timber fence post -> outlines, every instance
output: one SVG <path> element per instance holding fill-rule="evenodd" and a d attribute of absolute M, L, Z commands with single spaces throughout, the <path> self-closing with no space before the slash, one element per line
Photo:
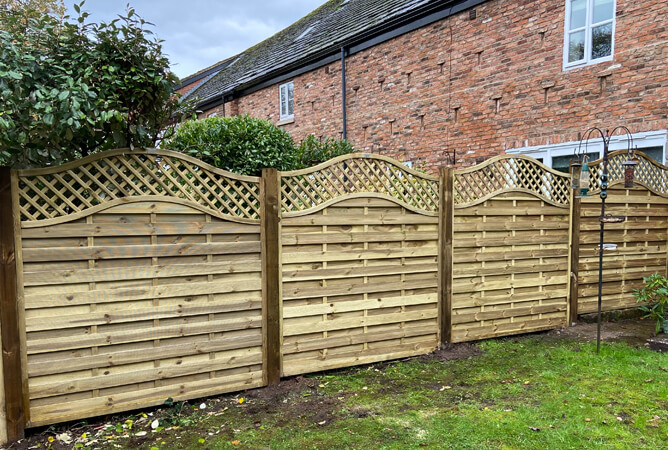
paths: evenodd
<path fill-rule="evenodd" d="M 15 244 L 18 211 L 13 207 L 12 182 L 12 171 L 7 167 L 0 167 L 0 252 L 1 256 L 0 273 L 0 322 L 2 345 L 2 385 L 5 409 L 3 423 L 0 424 L 0 440 L 13 441 L 24 437 L 25 421 L 24 396 L 27 386 L 23 385 L 22 359 L 20 343 L 21 339 L 21 327 L 19 323 L 18 274 L 17 258 Z"/>
<path fill-rule="evenodd" d="M 578 287 L 579 265 L 580 233 L 581 198 L 575 196 L 575 190 L 571 190 L 571 202 L 569 226 L 570 230 L 569 275 L 568 314 L 569 327 L 577 322 L 578 312 Z"/>
<path fill-rule="evenodd" d="M 453 260 L 454 196 L 454 169 L 441 167 L 439 175 L 439 255 L 439 306 L 441 345 L 451 342 L 452 336 L 452 296 Z"/>
<path fill-rule="evenodd" d="M 266 384 L 275 385 L 279 383 L 282 370 L 281 355 L 282 330 L 281 297 L 281 267 L 280 210 L 281 206 L 280 197 L 280 175 L 277 169 L 270 168 L 262 170 L 261 187 L 261 238 L 262 260 L 262 303 L 263 325 L 263 374 Z"/>

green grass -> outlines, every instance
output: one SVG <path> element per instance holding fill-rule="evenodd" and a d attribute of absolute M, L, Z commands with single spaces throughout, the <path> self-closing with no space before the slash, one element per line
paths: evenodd
<path fill-rule="evenodd" d="M 490 340 L 475 344 L 483 351 L 479 355 L 463 360 L 440 362 L 432 358 L 421 358 L 312 375 L 298 385 L 298 389 L 264 400 L 249 393 L 246 402 L 239 404 L 237 399 L 245 394 L 225 397 L 217 405 L 215 415 L 202 415 L 195 425 L 148 435 L 151 441 L 135 442 L 118 438 L 113 444 L 147 448 L 226 449 L 243 448 L 301 449 L 308 448 L 398 448 L 428 446 L 434 448 L 629 448 L 633 447 L 668 448 L 668 356 L 622 343 L 603 343 L 600 355 L 595 354 L 595 344 L 541 335 L 522 338 Z"/>

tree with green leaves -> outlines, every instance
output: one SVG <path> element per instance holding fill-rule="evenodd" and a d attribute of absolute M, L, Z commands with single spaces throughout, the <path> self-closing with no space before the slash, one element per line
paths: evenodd
<path fill-rule="evenodd" d="M 33 11 L 39 14 L 52 14 L 58 17 L 64 16 L 66 8 L 63 0 L 0 0 L 0 9 L 25 11 L 23 12 Z"/>
<path fill-rule="evenodd" d="M 174 88 L 179 79 L 169 70 L 169 61 L 162 51 L 161 43 L 147 27 L 148 23 L 129 8 L 125 14 L 108 23 L 88 22 L 88 14 L 81 10 L 83 3 L 73 6 L 79 15 L 75 20 L 67 16 L 61 19 L 50 14 L 37 14 L 23 1 L 24 8 L 0 8 L 0 107 L 0 163 L 17 167 L 35 167 L 62 163 L 99 151 L 119 147 L 152 147 L 173 132 L 174 118 L 187 112 L 187 108 L 181 104 Z"/>

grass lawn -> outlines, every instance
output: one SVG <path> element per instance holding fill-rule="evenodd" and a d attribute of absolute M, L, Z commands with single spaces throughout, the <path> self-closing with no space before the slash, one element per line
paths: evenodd
<path fill-rule="evenodd" d="M 270 448 L 274 449 L 331 448 L 397 448 L 425 446 L 435 448 L 629 448 L 633 447 L 668 448 L 668 355 L 624 343 L 604 342 L 599 356 L 595 352 L 595 343 L 546 334 L 491 340 L 457 346 L 426 357 L 317 374 L 285 380 L 278 388 L 262 389 L 205 401 L 207 407 L 200 409 L 199 402 L 154 411 L 152 416 L 137 415 L 118 418 L 120 425 L 127 417 L 134 421 L 131 430 L 122 426 L 99 433 L 96 442 L 80 441 L 81 447 L 164 448 Z M 163 418 L 157 432 L 151 429 L 150 424 L 156 417 Z M 463 353 L 471 357 L 446 361 Z"/>

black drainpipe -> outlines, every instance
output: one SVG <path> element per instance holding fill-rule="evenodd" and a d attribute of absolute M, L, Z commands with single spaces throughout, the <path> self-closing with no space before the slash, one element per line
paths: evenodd
<path fill-rule="evenodd" d="M 341 47 L 341 62 L 342 84 L 342 139 L 347 141 L 347 123 L 346 100 L 346 79 L 345 56 L 345 47 Z"/>

